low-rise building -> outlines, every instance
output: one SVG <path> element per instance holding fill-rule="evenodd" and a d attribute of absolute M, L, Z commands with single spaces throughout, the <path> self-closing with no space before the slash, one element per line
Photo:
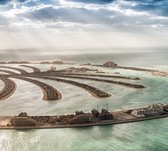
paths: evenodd
<path fill-rule="evenodd" d="M 63 61 L 53 61 L 52 64 L 63 64 Z"/>
<path fill-rule="evenodd" d="M 47 69 L 48 72 L 55 71 L 56 71 L 56 67 L 54 67 L 52 66 L 48 71 Z"/>
<path fill-rule="evenodd" d="M 93 110 L 91 111 L 94 118 L 98 118 L 99 116 L 99 111 L 95 109 L 91 109 Z"/>
<path fill-rule="evenodd" d="M 93 115 L 89 113 L 87 114 L 82 114 L 78 115 L 73 118 L 69 120 L 69 124 L 80 124 L 89 123 L 93 122 Z"/>
<path fill-rule="evenodd" d="M 104 63 L 103 66 L 106 67 L 117 67 L 117 64 L 115 62 L 111 61 L 108 61 Z"/>
<path fill-rule="evenodd" d="M 165 111 L 163 111 L 163 106 L 159 104 L 154 104 L 150 106 L 147 106 L 149 107 L 145 109 L 144 114 L 146 116 L 160 115 L 161 114 Z"/>
<path fill-rule="evenodd" d="M 14 117 L 13 119 L 12 117 L 11 124 L 13 126 L 36 126 L 37 125 L 37 121 L 33 119 L 31 119 L 27 117 Z"/>
<path fill-rule="evenodd" d="M 113 115 L 110 113 L 100 113 L 98 117 L 99 122 L 100 121 L 107 120 L 113 120 Z"/>
<path fill-rule="evenodd" d="M 113 118 L 113 117 L 112 113 L 108 112 L 108 110 L 104 109 L 103 108 L 100 114 L 99 112 L 98 119 L 99 121 L 106 120 L 112 120 Z"/>
<path fill-rule="evenodd" d="M 144 109 L 140 109 L 138 110 L 134 110 L 131 112 L 131 116 L 132 115 L 136 117 L 145 117 L 144 113 Z"/>
<path fill-rule="evenodd" d="M 147 107 L 147 108 L 135 110 L 132 111 L 131 114 L 136 117 L 142 117 L 151 116 L 160 115 L 164 113 L 163 106 L 162 104 L 154 104 L 152 105 Z"/>
<path fill-rule="evenodd" d="M 164 111 L 167 112 L 168 112 L 168 105 L 164 105 L 163 108 Z"/>

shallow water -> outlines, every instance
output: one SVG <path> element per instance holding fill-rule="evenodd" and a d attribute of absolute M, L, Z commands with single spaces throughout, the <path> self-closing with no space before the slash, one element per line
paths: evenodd
<path fill-rule="evenodd" d="M 156 120 L 125 124 L 111 126 L 107 126 L 71 129 L 70 128 L 64 129 L 54 129 L 32 130 L 23 131 L 11 130 L 0 130 L 0 150 L 3 151 L 66 151 L 91 151 L 95 150 L 100 151 L 141 151 L 168 151 L 168 135 L 167 131 L 168 123 L 168 118 Z M 118 71 L 123 75 L 137 76 L 142 79 L 133 83 L 144 84 L 148 88 L 141 90 L 137 90 L 113 84 L 83 80 L 75 80 L 77 81 L 92 85 L 106 91 L 113 95 L 109 98 L 103 99 L 94 98 L 86 91 L 78 87 L 63 83 L 49 80 L 39 80 L 50 84 L 59 90 L 63 95 L 63 99 L 56 102 L 47 102 L 42 100 L 42 92 L 40 88 L 35 85 L 24 81 L 13 79 L 17 84 L 17 91 L 8 99 L 0 102 L 0 115 L 16 115 L 21 112 L 24 111 L 31 115 L 45 115 L 66 114 L 73 113 L 77 110 L 82 110 L 87 112 L 98 105 L 101 107 L 105 107 L 107 103 L 109 110 L 121 108 L 129 108 L 145 106 L 155 103 L 168 103 L 168 95 L 167 91 L 168 83 L 168 78 L 164 77 L 158 77 L 145 73 L 135 71 L 121 70 L 101 68 L 101 70 L 111 73 Z M 43 70 L 49 69 L 51 66 L 33 65 L 39 67 Z M 57 68 L 63 68 L 68 65 L 58 65 Z M 162 70 L 167 70 L 168 66 L 161 66 Z M 0 87 L 2 87 L 4 83 L 0 82 Z M 25 69 L 27 68 L 21 67 Z"/>

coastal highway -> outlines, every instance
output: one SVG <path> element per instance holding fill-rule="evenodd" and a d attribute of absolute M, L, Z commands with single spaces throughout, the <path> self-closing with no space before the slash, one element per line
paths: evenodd
<path fill-rule="evenodd" d="M 20 66 L 25 67 L 32 69 L 34 73 L 40 72 L 42 71 L 38 68 L 33 66 L 24 65 L 20 65 Z"/>
<path fill-rule="evenodd" d="M 14 93 L 16 89 L 16 85 L 15 82 L 10 79 L 4 77 L 0 77 L 0 81 L 1 79 L 4 83 L 4 87 L 0 92 L 0 100 L 1 100 L 5 99 L 9 97 Z"/>
<path fill-rule="evenodd" d="M 4 68 L 11 69 L 18 71 L 22 74 L 28 74 L 28 72 L 22 69 L 13 67 L 5 66 L 0 66 L 0 68 Z"/>
<path fill-rule="evenodd" d="M 99 89 L 89 85 L 85 84 L 70 80 L 57 78 L 49 77 L 37 77 L 40 78 L 51 80 L 54 80 L 60 82 L 66 83 L 77 86 L 84 89 L 91 94 L 91 95 L 99 98 L 110 97 L 111 95 Z"/>
<path fill-rule="evenodd" d="M 43 90 L 43 100 L 49 101 L 60 100 L 62 97 L 61 93 L 53 87 L 49 85 L 44 83 L 37 80 L 32 79 L 23 77 L 12 77 L 14 78 L 30 82 L 37 85 L 38 86 Z"/>
<path fill-rule="evenodd" d="M 124 82 L 111 80 L 103 79 L 92 78 L 88 77 L 78 76 L 64 75 L 54 75 L 57 77 L 62 77 L 69 78 L 80 79 L 89 80 L 103 82 L 115 84 L 129 87 L 138 89 L 145 88 L 145 86 L 137 84 L 135 84 Z"/>

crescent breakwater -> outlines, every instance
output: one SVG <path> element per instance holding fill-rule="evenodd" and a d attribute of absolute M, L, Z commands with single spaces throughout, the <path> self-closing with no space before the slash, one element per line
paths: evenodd
<path fill-rule="evenodd" d="M 110 125 L 126 123 L 137 122 L 162 118 L 168 117 L 168 105 L 166 104 L 154 104 L 148 107 L 140 108 L 114 111 L 110 112 L 106 109 L 102 109 L 101 111 L 94 109 L 89 113 L 85 113 L 82 111 L 78 111 L 77 110 L 75 114 L 62 115 L 54 116 L 30 116 L 25 112 L 23 112 L 16 116 L 0 116 L 0 129 L 18 129 L 16 130 L 22 129 L 20 130 L 32 129 L 61 128 L 75 128 L 93 126 L 97 126 Z M 137 112 L 137 114 L 134 113 Z"/>

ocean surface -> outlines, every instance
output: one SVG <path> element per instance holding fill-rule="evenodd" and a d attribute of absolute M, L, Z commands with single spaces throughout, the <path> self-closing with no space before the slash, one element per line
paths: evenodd
<path fill-rule="evenodd" d="M 82 128 L 53 129 L 33 130 L 19 131 L 21 130 L 0 130 L 0 151 L 95 151 L 163 151 L 168 151 L 168 118 L 125 124 L 109 126 L 101 126 Z M 17 84 L 17 90 L 9 99 L 0 101 L 0 115 L 16 115 L 23 111 L 28 113 L 30 115 L 45 115 L 68 114 L 74 113 L 77 110 L 83 110 L 84 112 L 88 112 L 99 105 L 99 108 L 103 108 L 108 104 L 109 111 L 121 108 L 125 109 L 150 105 L 154 103 L 168 103 L 168 93 L 167 89 L 168 85 L 168 77 L 163 77 L 155 76 L 148 73 L 126 70 L 99 68 L 99 70 L 110 73 L 119 72 L 123 75 L 130 76 L 137 76 L 141 78 L 141 80 L 132 82 L 145 85 L 148 88 L 141 90 L 137 90 L 112 84 L 84 80 L 76 80 L 99 88 L 111 94 L 111 98 L 102 99 L 94 98 L 86 91 L 77 87 L 64 83 L 47 80 L 39 80 L 49 84 L 58 89 L 63 95 L 63 99 L 55 102 L 47 102 L 42 100 L 42 92 L 40 88 L 35 85 L 24 81 L 13 79 Z M 124 54 L 105 54 L 101 56 L 100 54 L 64 56 L 66 61 L 78 62 L 74 66 L 79 67 L 80 63 L 88 62 L 101 63 L 107 60 L 114 60 L 123 65 L 128 65 L 154 68 L 159 69 L 164 71 L 168 71 L 168 64 L 165 56 L 162 53 L 155 61 L 154 57 L 143 55 L 144 56 L 135 55 L 131 56 Z M 46 70 L 50 68 L 50 65 L 42 65 L 34 64 L 33 66 L 39 67 L 42 70 Z M 73 65 L 56 65 L 57 69 L 61 69 Z M 3 89 L 3 84 L 0 80 L 0 89 Z M 32 71 L 26 68 L 20 67 L 28 71 Z M 14 67 L 19 65 L 10 65 Z"/>

